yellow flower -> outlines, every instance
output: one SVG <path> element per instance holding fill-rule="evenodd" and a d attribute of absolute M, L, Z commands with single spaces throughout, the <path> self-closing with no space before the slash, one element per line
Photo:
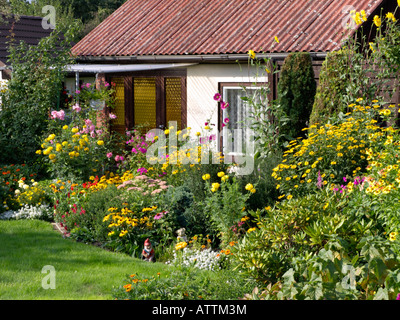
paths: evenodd
<path fill-rule="evenodd" d="M 59 152 L 62 150 L 62 145 L 58 143 L 56 145 L 56 151 Z"/>
<path fill-rule="evenodd" d="M 196 135 L 199 136 L 202 134 L 200 132 L 196 132 Z"/>
<path fill-rule="evenodd" d="M 36 153 L 37 154 L 41 154 L 43 152 L 41 150 L 37 150 Z"/>
<path fill-rule="evenodd" d="M 170 131 L 169 129 L 166 129 L 164 132 L 165 135 L 168 135 Z"/>
<path fill-rule="evenodd" d="M 209 130 L 211 128 L 209 126 L 205 126 L 204 128 L 205 130 Z"/>
<path fill-rule="evenodd" d="M 56 134 L 51 134 L 48 136 L 48 140 L 54 140 L 56 136 L 54 135 Z"/>
<path fill-rule="evenodd" d="M 396 237 L 398 233 L 396 232 L 391 232 L 389 235 L 389 240 L 391 241 L 395 241 L 396 239 Z"/>
<path fill-rule="evenodd" d="M 379 28 L 381 25 L 381 20 L 379 16 L 377 15 L 375 15 L 373 19 L 375 25 Z"/>
<path fill-rule="evenodd" d="M 73 133 L 76 133 L 80 130 L 78 128 L 74 128 L 70 131 Z"/>
<path fill-rule="evenodd" d="M 254 187 L 252 184 L 248 183 L 245 187 L 245 188 L 247 191 L 251 191 Z"/>
<path fill-rule="evenodd" d="M 256 190 L 257 189 L 253 188 L 249 191 L 254 194 L 256 191 Z"/>
<path fill-rule="evenodd" d="M 254 51 L 253 50 L 249 50 L 248 53 L 248 54 L 251 59 L 255 59 L 256 55 Z"/>
<path fill-rule="evenodd" d="M 179 250 L 184 248 L 188 245 L 187 244 L 186 242 L 180 242 L 176 244 L 175 249 L 175 250 Z"/>
<path fill-rule="evenodd" d="M 248 228 L 247 232 L 250 233 L 256 230 L 256 228 L 254 227 L 249 229 Z"/>
<path fill-rule="evenodd" d="M 293 198 L 293 196 L 292 195 L 288 195 L 287 198 L 289 200 Z"/>
<path fill-rule="evenodd" d="M 219 183 L 213 183 L 212 185 L 212 189 L 215 189 L 215 191 L 219 189 L 220 185 Z"/>
<path fill-rule="evenodd" d="M 65 130 L 68 129 L 68 125 L 65 125 L 61 128 Z"/>
<path fill-rule="evenodd" d="M 389 20 L 393 20 L 391 21 L 396 22 L 396 19 L 393 13 L 389 12 L 386 14 L 386 18 Z"/>
<path fill-rule="evenodd" d="M 49 159 L 52 160 L 56 158 L 55 154 L 49 154 Z"/>
<path fill-rule="evenodd" d="M 98 142 L 97 140 L 97 143 L 99 146 L 104 145 L 104 141 L 103 140 L 99 140 Z"/>
<path fill-rule="evenodd" d="M 275 36 L 274 39 L 278 44 L 279 42 L 279 40 L 277 36 Z"/>
<path fill-rule="evenodd" d="M 361 10 L 360 12 L 363 20 L 366 21 L 367 21 L 367 16 L 365 10 Z"/>
<path fill-rule="evenodd" d="M 210 175 L 208 174 L 204 174 L 202 177 L 203 180 L 207 180 L 210 179 Z"/>
<path fill-rule="evenodd" d="M 221 179 L 222 182 L 226 182 L 229 178 L 229 176 L 228 175 L 224 175 Z"/>
<path fill-rule="evenodd" d="M 218 172 L 217 176 L 218 174 L 218 177 L 222 178 L 225 174 L 224 172 Z"/>

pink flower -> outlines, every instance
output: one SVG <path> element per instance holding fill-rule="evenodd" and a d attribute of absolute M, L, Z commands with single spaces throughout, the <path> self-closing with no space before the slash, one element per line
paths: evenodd
<path fill-rule="evenodd" d="M 110 119 L 116 119 L 117 117 L 115 114 L 111 113 L 109 115 Z"/>
<path fill-rule="evenodd" d="M 113 154 L 111 153 L 113 152 L 110 152 L 106 154 L 107 158 L 111 158 Z"/>
<path fill-rule="evenodd" d="M 221 109 L 225 109 L 229 107 L 229 103 L 222 101 L 221 104 Z"/>
<path fill-rule="evenodd" d="M 147 173 L 147 169 L 142 167 L 143 168 L 140 168 L 136 171 L 142 175 L 146 173 Z"/>
<path fill-rule="evenodd" d="M 224 123 L 228 123 L 229 122 L 229 118 L 225 118 L 224 121 Z"/>
<path fill-rule="evenodd" d="M 120 156 L 118 155 L 115 156 L 115 161 L 118 162 L 120 160 Z"/>
<path fill-rule="evenodd" d="M 132 153 L 138 154 L 137 153 L 139 152 L 135 149 L 137 148 L 132 148 Z"/>
<path fill-rule="evenodd" d="M 147 149 L 143 148 L 142 149 L 140 146 L 139 151 L 144 154 L 147 152 Z"/>
<path fill-rule="evenodd" d="M 82 92 L 80 90 L 76 90 L 75 92 L 76 94 L 80 94 Z"/>
<path fill-rule="evenodd" d="M 60 110 L 62 111 L 52 111 L 51 114 L 51 118 L 53 119 L 57 119 L 64 120 L 65 116 L 65 114 L 64 110 Z"/>
<path fill-rule="evenodd" d="M 73 110 L 77 112 L 77 113 L 81 111 L 81 108 L 79 104 L 77 103 L 73 105 L 72 108 Z"/>
<path fill-rule="evenodd" d="M 214 95 L 214 100 L 218 102 L 220 102 L 222 97 L 221 98 L 221 94 L 217 93 Z"/>

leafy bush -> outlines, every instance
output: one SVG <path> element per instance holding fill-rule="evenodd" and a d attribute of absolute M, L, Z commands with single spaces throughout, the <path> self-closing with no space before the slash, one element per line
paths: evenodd
<path fill-rule="evenodd" d="M 8 90 L 1 94 L 2 104 L 0 115 L 0 146 L 0 163 L 32 163 L 36 158 L 35 153 L 42 137 L 46 133 L 48 120 L 50 111 L 57 106 L 58 95 L 62 88 L 62 82 L 65 75 L 65 65 L 73 62 L 69 52 L 71 46 L 70 42 L 72 29 L 61 36 L 59 32 L 54 31 L 51 36 L 41 39 L 37 45 L 29 45 L 23 42 L 19 43 L 11 43 L 9 60 L 13 69 L 13 75 L 8 84 Z"/>

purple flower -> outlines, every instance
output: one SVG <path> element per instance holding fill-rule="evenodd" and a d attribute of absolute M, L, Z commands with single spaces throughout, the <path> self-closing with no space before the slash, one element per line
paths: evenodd
<path fill-rule="evenodd" d="M 117 117 L 115 114 L 111 113 L 109 115 L 110 120 L 111 119 L 116 119 Z"/>
<path fill-rule="evenodd" d="M 143 148 L 142 149 L 140 146 L 139 151 L 144 154 L 147 152 L 147 149 Z"/>
<path fill-rule="evenodd" d="M 132 148 L 132 153 L 133 153 L 137 154 L 138 150 L 137 152 L 136 148 Z"/>
<path fill-rule="evenodd" d="M 398 293 L 396 299 L 396 300 L 400 300 L 400 293 Z"/>
<path fill-rule="evenodd" d="M 343 177 L 344 182 L 347 182 L 347 178 L 345 177 Z"/>
<path fill-rule="evenodd" d="M 140 168 L 136 171 L 139 173 L 143 175 L 143 174 L 147 173 L 147 169 L 142 167 L 143 168 Z"/>
<path fill-rule="evenodd" d="M 323 184 L 322 178 L 320 172 L 321 171 L 318 171 L 317 186 L 318 188 L 322 188 Z"/>

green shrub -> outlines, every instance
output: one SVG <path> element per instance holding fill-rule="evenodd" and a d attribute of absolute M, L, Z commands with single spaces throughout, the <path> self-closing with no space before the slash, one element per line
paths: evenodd
<path fill-rule="evenodd" d="M 280 72 L 280 76 L 278 84 L 278 101 L 289 120 L 288 124 L 282 128 L 282 134 L 285 134 L 289 140 L 302 135 L 302 130 L 308 122 L 314 101 L 316 86 L 312 64 L 311 57 L 309 53 L 300 52 L 302 53 L 291 53 L 286 57 Z"/>
<path fill-rule="evenodd" d="M 310 124 L 312 125 L 317 123 L 324 124 L 332 117 L 338 116 L 340 112 L 345 113 L 347 112 L 348 104 L 344 99 L 347 95 L 347 90 L 350 80 L 348 65 L 348 54 L 346 50 L 338 50 L 340 51 L 329 52 L 326 57 L 322 65 L 320 73 L 318 86 L 316 90 L 315 100 L 313 104 L 312 111 L 310 117 Z"/>

